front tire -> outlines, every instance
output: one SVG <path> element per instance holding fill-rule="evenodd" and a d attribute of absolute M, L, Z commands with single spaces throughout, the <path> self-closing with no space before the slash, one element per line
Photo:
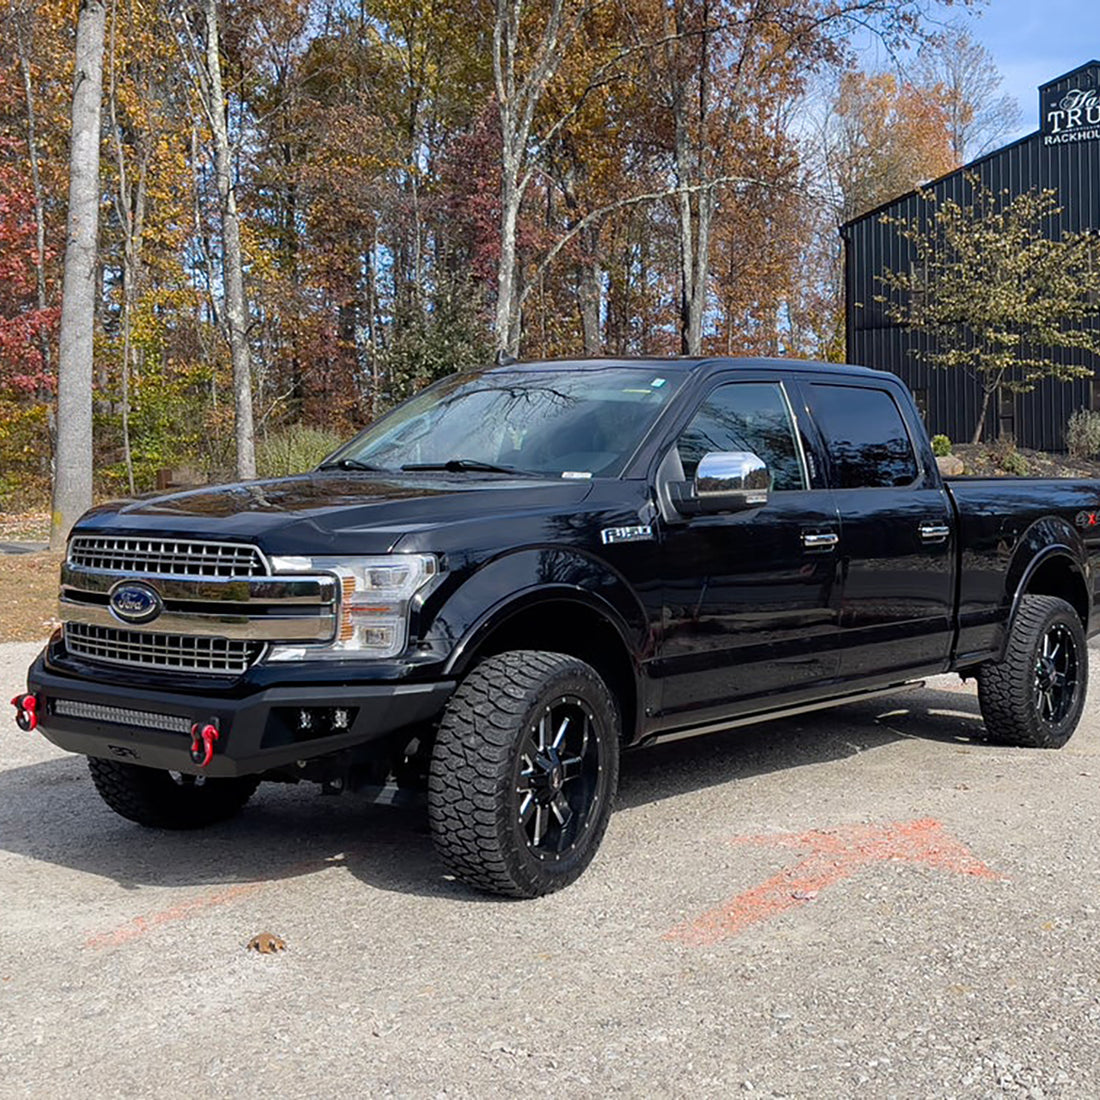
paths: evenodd
<path fill-rule="evenodd" d="M 1071 605 L 1055 596 L 1025 595 L 1019 603 L 1002 661 L 980 666 L 977 677 L 980 708 L 990 738 L 1003 743 L 1034 748 L 1059 748 L 1067 742 L 1075 730 L 1084 706 L 1088 677 L 1088 649 L 1082 623 Z"/>
<path fill-rule="evenodd" d="M 589 665 L 568 655 L 538 651 L 514 651 L 487 658 L 468 675 L 451 698 L 436 737 L 429 779 L 429 818 L 436 850 L 456 877 L 479 890 L 507 896 L 532 899 L 572 883 L 590 863 L 605 832 L 618 779 L 620 730 L 619 709 L 601 678 Z"/>
<path fill-rule="evenodd" d="M 184 830 L 201 828 L 232 818 L 243 808 L 258 786 L 258 777 L 209 778 L 174 773 L 91 756 L 88 760 L 90 773 L 98 794 L 111 809 L 124 818 L 147 827 L 172 830 Z"/>

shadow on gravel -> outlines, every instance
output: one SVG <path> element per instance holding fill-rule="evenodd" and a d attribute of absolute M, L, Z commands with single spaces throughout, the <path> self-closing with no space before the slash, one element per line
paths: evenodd
<path fill-rule="evenodd" d="M 794 718 L 757 724 L 631 752 L 624 757 L 617 804 L 626 807 L 639 806 L 671 796 L 786 769 L 843 759 L 907 738 L 965 744 L 980 743 L 984 733 L 976 698 L 969 693 L 924 688 Z"/>
<path fill-rule="evenodd" d="M 362 795 L 319 796 L 313 786 L 264 785 L 239 819 L 195 833 L 149 831 L 118 818 L 97 799 L 83 760 L 73 757 L 0 772 L 0 851 L 111 879 L 124 888 L 221 886 L 287 880 L 341 865 L 366 884 L 385 891 L 506 905 L 447 879 L 432 850 L 423 803 L 399 807 L 373 804 Z M 801 718 L 762 724 L 629 753 L 624 757 L 618 804 L 631 808 L 685 793 L 766 773 L 853 756 L 910 737 L 950 743 L 972 743 L 982 729 L 973 695 L 925 689 Z"/>
<path fill-rule="evenodd" d="M 321 796 L 310 783 L 295 787 L 265 784 L 237 819 L 202 830 L 177 832 L 145 829 L 118 817 L 99 801 L 82 758 L 55 760 L 0 773 L 0 851 L 110 879 L 124 887 L 219 887 L 286 880 L 315 873 L 339 864 L 366 883 L 385 890 L 418 894 L 480 897 L 446 878 L 433 853 L 423 806 L 402 807 L 374 805 L 361 795 Z"/>

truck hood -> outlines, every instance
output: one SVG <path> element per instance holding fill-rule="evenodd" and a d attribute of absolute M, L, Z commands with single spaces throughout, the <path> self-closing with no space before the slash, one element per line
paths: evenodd
<path fill-rule="evenodd" d="M 391 551 L 403 536 L 465 523 L 510 516 L 571 510 L 589 494 L 592 482 L 549 479 L 521 479 L 471 474 L 421 474 L 391 477 L 360 473 L 329 472 L 219 486 L 103 505 L 84 514 L 73 534 L 123 535 L 140 533 L 147 537 L 192 537 L 253 543 L 269 554 L 371 554 Z"/>

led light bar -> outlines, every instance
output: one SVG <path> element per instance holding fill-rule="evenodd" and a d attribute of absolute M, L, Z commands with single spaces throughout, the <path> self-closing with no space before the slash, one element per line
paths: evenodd
<path fill-rule="evenodd" d="M 175 733 L 190 734 L 192 720 L 186 717 L 161 714 L 72 700 L 58 699 L 52 701 L 51 710 L 56 715 L 131 727 L 152 729 Z"/>

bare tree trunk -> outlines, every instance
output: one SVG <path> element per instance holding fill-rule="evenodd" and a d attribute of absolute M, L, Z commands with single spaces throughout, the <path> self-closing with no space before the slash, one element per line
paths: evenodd
<path fill-rule="evenodd" d="M 681 189 L 678 200 L 679 240 L 681 296 L 680 310 L 681 353 L 685 355 L 699 355 L 701 350 L 701 326 L 702 310 L 696 306 L 700 295 L 697 279 L 701 266 L 705 276 L 705 265 L 701 265 L 696 254 L 696 219 L 692 208 L 693 200 L 702 205 L 702 194 L 693 194 L 688 188 L 694 181 L 695 173 L 682 92 L 674 109 L 675 135 L 675 158 L 678 183 Z"/>
<path fill-rule="evenodd" d="M 679 198 L 680 231 L 680 352 L 685 355 L 697 355 L 691 340 L 691 319 L 692 304 L 695 299 L 695 266 L 694 245 L 692 229 L 691 194 L 686 188 L 692 178 L 690 141 L 684 116 L 683 98 L 675 105 L 675 140 L 676 178 L 682 189 Z"/>
<path fill-rule="evenodd" d="M 976 426 L 971 440 L 971 444 L 978 444 L 981 440 L 986 418 L 992 395 L 994 391 L 988 388 L 984 388 L 983 397 Z"/>
<path fill-rule="evenodd" d="M 687 355 L 702 355 L 703 325 L 709 279 L 711 234 L 715 201 L 715 188 L 707 186 L 698 192 L 695 221 L 694 269 L 692 279 L 692 295 L 688 303 L 687 326 Z"/>
<path fill-rule="evenodd" d="M 23 79 L 27 116 L 27 132 L 29 161 L 32 183 L 36 232 L 35 259 L 37 305 L 38 311 L 45 311 L 48 305 L 46 281 L 44 195 L 40 176 L 37 137 L 37 114 L 27 44 L 24 32 L 23 13 L 19 12 L 14 20 L 18 55 Z M 49 375 L 51 367 L 51 349 L 48 332 L 40 327 L 38 334 L 39 349 L 42 357 L 43 375 Z M 40 398 L 44 400 L 47 393 L 40 393 Z"/>
<path fill-rule="evenodd" d="M 77 22 L 70 158 L 70 177 L 62 303 L 58 381 L 58 440 L 52 505 L 50 549 L 62 550 L 71 527 L 92 502 L 92 371 L 97 262 L 96 257 L 98 225 L 100 120 L 106 12 L 103 0 L 81 0 Z"/>
<path fill-rule="evenodd" d="M 135 494 L 135 486 L 130 431 L 130 364 L 132 344 L 133 315 L 136 306 L 144 209 L 145 175 L 146 166 L 142 155 L 136 189 L 131 185 L 124 151 L 122 131 L 119 123 L 116 72 L 117 0 L 112 0 L 109 55 L 110 59 L 108 100 L 112 136 L 115 149 L 118 175 L 115 204 L 123 234 L 123 296 L 120 321 L 123 341 L 120 369 L 121 409 L 123 453 L 130 495 Z"/>
<path fill-rule="evenodd" d="M 588 8 L 584 3 L 573 4 L 572 19 L 566 20 L 566 0 L 548 0 L 543 27 L 536 45 L 530 51 L 520 49 L 520 25 L 524 18 L 524 0 L 496 0 L 493 40 L 493 72 L 501 125 L 501 258 L 498 276 L 498 294 L 494 327 L 496 349 L 517 355 L 521 336 L 522 301 L 516 243 L 519 212 L 534 170 L 529 149 L 536 110 L 549 83 L 554 78 Z"/>
<path fill-rule="evenodd" d="M 674 151 L 678 184 L 682 189 L 679 203 L 681 286 L 681 349 L 683 354 L 696 356 L 702 354 L 702 335 L 709 279 L 712 225 L 716 202 L 716 174 L 708 160 L 707 125 L 711 111 L 709 69 L 709 3 L 704 2 L 701 9 L 702 33 L 690 44 L 697 46 L 700 55 L 694 65 L 698 78 L 693 97 L 691 86 L 686 83 L 673 91 Z M 678 6 L 676 16 L 677 34 L 687 32 L 686 9 Z M 687 41 L 678 44 L 678 49 L 688 49 Z M 692 133 L 692 116 L 697 131 Z M 690 105 L 691 97 L 695 100 L 693 109 Z"/>
<path fill-rule="evenodd" d="M 247 327 L 248 311 L 244 285 L 239 219 L 233 175 L 233 151 L 229 138 L 220 55 L 220 42 L 216 0 L 203 0 L 206 31 L 206 80 L 203 84 L 214 138 L 215 172 L 221 209 L 224 295 L 223 322 L 231 354 L 233 374 L 237 460 L 236 473 L 241 480 L 256 478 L 250 358 Z"/>
<path fill-rule="evenodd" d="M 601 294 L 599 252 L 600 225 L 594 224 L 581 232 L 582 254 L 578 285 L 578 299 L 585 355 L 600 355 L 603 343 L 601 328 Z"/>
<path fill-rule="evenodd" d="M 520 325 L 516 303 L 517 296 L 516 275 L 516 236 L 519 208 L 522 198 L 517 187 L 514 169 L 509 163 L 511 158 L 506 156 L 502 171 L 501 252 L 498 276 L 498 291 L 494 329 L 497 349 L 515 356 L 518 351 Z"/>

